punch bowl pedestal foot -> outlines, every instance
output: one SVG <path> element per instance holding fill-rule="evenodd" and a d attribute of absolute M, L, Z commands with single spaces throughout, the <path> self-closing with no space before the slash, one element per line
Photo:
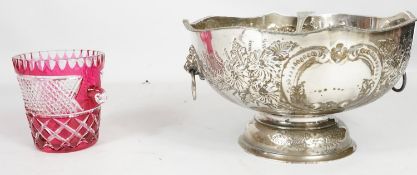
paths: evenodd
<path fill-rule="evenodd" d="M 254 119 L 248 124 L 244 133 L 239 139 L 239 144 L 247 151 L 258 156 L 289 162 L 313 162 L 334 160 L 345 157 L 353 153 L 357 147 L 354 142 L 350 137 L 349 133 L 343 122 L 330 118 L 324 118 L 307 121 L 276 120 L 270 120 L 274 118 L 268 118 L 269 115 L 260 113 L 256 115 Z"/>

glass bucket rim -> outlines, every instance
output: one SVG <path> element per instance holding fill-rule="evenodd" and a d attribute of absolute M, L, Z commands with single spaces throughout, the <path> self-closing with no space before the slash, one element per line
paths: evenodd
<path fill-rule="evenodd" d="M 89 49 L 59 49 L 55 50 L 48 50 L 36 51 L 26 52 L 19 54 L 16 55 L 12 57 L 12 60 L 32 61 L 38 62 L 37 61 L 57 60 L 75 60 L 91 58 L 100 57 L 104 57 L 105 53 L 101 51 L 97 50 Z M 71 57 L 72 56 L 64 57 L 47 57 L 43 59 L 42 59 L 38 56 L 37 57 L 33 57 L 33 55 L 44 53 L 48 54 L 48 55 L 52 53 L 53 56 L 53 54 L 58 55 L 58 53 L 63 53 L 59 55 L 63 55 L 70 52 L 76 53 L 74 52 L 80 52 L 80 53 L 84 52 L 84 51 L 88 53 L 92 52 L 92 55 L 81 56 Z M 26 55 L 30 55 L 32 57 L 27 58 Z M 38 59 L 33 59 L 33 58 L 37 58 Z"/>

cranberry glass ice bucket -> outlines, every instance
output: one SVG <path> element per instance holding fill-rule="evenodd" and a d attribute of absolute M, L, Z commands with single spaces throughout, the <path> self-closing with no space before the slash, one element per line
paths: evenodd
<path fill-rule="evenodd" d="M 67 50 L 63 51 L 46 51 L 34 52 L 17 55 L 12 58 L 13 64 L 22 93 L 25 106 L 27 119 L 28 119 L 34 142 L 37 148 L 45 152 L 68 152 L 80 150 L 88 147 L 96 143 L 99 135 L 100 113 L 101 105 L 105 99 L 104 91 L 101 87 L 101 70 L 103 69 L 105 56 L 102 52 L 90 50 Z"/>

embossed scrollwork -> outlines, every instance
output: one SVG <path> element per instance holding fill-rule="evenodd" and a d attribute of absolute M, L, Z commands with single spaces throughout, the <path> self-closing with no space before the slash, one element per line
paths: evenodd
<path fill-rule="evenodd" d="M 371 43 L 363 43 L 350 46 L 340 42 L 331 47 L 319 46 L 301 47 L 294 41 L 275 40 L 269 43 L 265 42 L 262 49 L 253 49 L 234 39 L 230 50 L 224 49 L 224 58 L 220 57 L 216 52 L 209 54 L 203 51 L 199 60 L 194 48 L 190 47 L 190 54 L 187 58 L 186 69 L 193 75 L 199 75 L 203 72 L 210 84 L 230 100 L 260 111 L 278 114 L 292 112 L 299 114 L 307 114 L 327 112 L 339 112 L 349 108 L 367 103 L 379 94 L 380 82 L 388 80 L 382 80 L 384 71 L 382 59 L 384 55 L 380 53 L 381 48 Z M 325 70 L 329 73 L 323 74 L 326 78 L 316 77 L 317 81 L 307 77 L 311 74 L 318 73 Z M 360 75 L 351 76 L 349 71 L 343 71 L 342 67 L 350 66 L 356 72 L 360 71 Z M 329 81 L 318 86 L 319 81 Z M 339 77 L 335 82 L 332 77 Z M 343 83 L 346 79 L 350 81 Z M 213 65 L 213 60 L 217 63 Z"/>
<path fill-rule="evenodd" d="M 410 53 L 412 31 L 410 27 L 409 33 L 400 40 L 396 40 L 389 38 L 352 43 L 339 40 L 330 45 L 310 44 L 302 45 L 296 40 L 275 39 L 271 40 L 244 41 L 239 38 L 234 38 L 221 49 L 218 48 L 223 45 L 216 45 L 217 49 L 210 47 L 194 48 L 192 45 L 184 67 L 192 75 L 192 90 L 195 99 L 195 75 L 199 75 L 202 79 L 206 78 L 210 85 L 222 95 L 231 101 L 258 111 L 278 115 L 319 115 L 338 112 L 357 107 L 370 102 L 381 96 L 395 84 L 404 73 Z M 404 88 L 394 89 L 399 90 Z"/>

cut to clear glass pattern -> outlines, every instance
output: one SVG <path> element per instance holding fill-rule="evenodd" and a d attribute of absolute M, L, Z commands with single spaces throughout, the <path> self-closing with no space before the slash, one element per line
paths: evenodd
<path fill-rule="evenodd" d="M 68 152 L 75 151 L 86 148 L 96 143 L 99 135 L 100 113 L 100 106 L 103 100 L 97 101 L 97 97 L 105 100 L 101 86 L 101 73 L 104 63 L 104 54 L 98 51 L 84 50 L 70 50 L 68 51 L 57 51 L 35 52 L 20 55 L 13 57 L 13 63 L 15 70 L 18 75 L 18 81 L 21 89 L 27 116 L 35 145 L 39 149 L 46 152 Z"/>
<path fill-rule="evenodd" d="M 50 117 L 46 116 L 44 117 L 40 116 L 34 117 L 32 114 L 28 113 L 27 116 L 34 141 L 37 147 L 46 152 L 68 152 L 80 150 L 88 147 L 94 144 L 97 140 L 99 135 L 100 113 L 100 109 L 98 108 L 79 115 L 68 117 Z"/>

